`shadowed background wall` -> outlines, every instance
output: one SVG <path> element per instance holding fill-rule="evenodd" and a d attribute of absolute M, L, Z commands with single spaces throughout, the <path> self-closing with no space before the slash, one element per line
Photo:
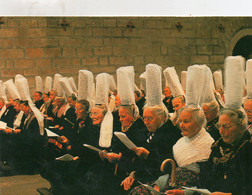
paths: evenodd
<path fill-rule="evenodd" d="M 213 70 L 222 69 L 224 58 L 228 55 L 232 55 L 235 47 L 238 41 L 245 37 L 251 40 L 252 34 L 252 17 L 1 17 L 0 22 L 0 79 L 4 81 L 13 78 L 17 74 L 21 74 L 28 78 L 30 86 L 31 92 L 34 92 L 35 84 L 35 76 L 40 75 L 43 79 L 47 76 L 52 76 L 56 73 L 66 76 L 73 76 L 77 85 L 78 77 L 78 70 L 85 69 L 92 71 L 95 75 L 102 72 L 106 72 L 114 75 L 117 68 L 124 66 L 133 65 L 135 69 L 136 75 L 135 80 L 138 85 L 138 76 L 145 71 L 145 65 L 149 63 L 156 63 L 164 68 L 174 65 L 179 75 L 182 70 L 186 70 L 189 65 L 198 64 L 206 64 Z M 250 54 L 246 54 L 245 59 Z"/>

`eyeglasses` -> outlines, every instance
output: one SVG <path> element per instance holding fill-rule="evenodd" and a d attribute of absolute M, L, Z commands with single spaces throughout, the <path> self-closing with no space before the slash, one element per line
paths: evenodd
<path fill-rule="evenodd" d="M 151 121 L 155 118 L 153 117 L 143 117 L 143 120 L 146 121 Z"/>
<path fill-rule="evenodd" d="M 220 130 L 221 127 L 225 129 L 228 129 L 232 127 L 234 125 L 227 124 L 223 123 L 225 124 L 221 124 L 217 123 L 217 126 Z"/>
<path fill-rule="evenodd" d="M 81 108 L 75 108 L 75 110 L 80 111 L 84 109 Z"/>

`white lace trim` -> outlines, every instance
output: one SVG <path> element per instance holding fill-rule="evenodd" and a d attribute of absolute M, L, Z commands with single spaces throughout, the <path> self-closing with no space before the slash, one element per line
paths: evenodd
<path fill-rule="evenodd" d="M 180 138 L 177 142 L 173 147 L 173 149 L 174 157 L 179 167 L 183 167 L 187 166 L 192 163 L 199 162 L 208 159 L 211 152 L 211 146 L 214 141 L 212 137 L 206 131 L 203 127 L 195 136 L 191 138 L 185 137 Z"/>

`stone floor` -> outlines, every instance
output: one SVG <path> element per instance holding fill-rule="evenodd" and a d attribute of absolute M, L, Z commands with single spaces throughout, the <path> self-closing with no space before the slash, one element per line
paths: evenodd
<path fill-rule="evenodd" d="M 49 188 L 50 186 L 50 184 L 44 179 L 39 175 L 16 175 L 14 176 L 0 177 L 0 195 L 39 195 L 39 193 L 35 190 L 38 188 L 45 187 Z"/>

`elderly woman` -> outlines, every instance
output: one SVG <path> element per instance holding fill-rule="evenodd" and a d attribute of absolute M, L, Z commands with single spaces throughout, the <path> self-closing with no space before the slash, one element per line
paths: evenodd
<path fill-rule="evenodd" d="M 73 134 L 69 137 L 61 136 L 60 139 L 62 145 L 67 144 L 67 152 L 73 156 L 74 156 L 73 161 L 55 161 L 51 162 L 45 171 L 42 176 L 50 182 L 51 186 L 49 190 L 45 188 L 40 188 L 37 190 L 41 193 L 61 193 L 65 194 L 69 193 L 73 193 L 73 187 L 81 191 L 82 179 L 89 168 L 94 165 L 100 161 L 99 155 L 93 151 L 87 148 L 83 147 L 83 144 L 88 144 L 99 148 L 99 144 L 100 126 L 107 111 L 107 107 L 104 105 L 95 105 L 92 109 L 90 114 L 88 114 L 89 106 L 89 102 L 86 100 L 77 100 L 75 107 L 75 112 L 77 117 L 77 121 L 75 126 L 73 130 Z"/>
<path fill-rule="evenodd" d="M 251 194 L 252 186 L 252 181 L 250 178 L 252 174 L 252 151 L 251 153 L 252 146 L 251 141 L 251 137 L 249 133 L 246 129 L 247 125 L 247 118 L 244 112 L 239 109 L 231 110 L 233 109 L 223 109 L 220 113 L 218 126 L 222 138 L 213 144 L 211 153 L 208 161 L 202 166 L 200 176 L 200 181 L 198 187 L 202 188 L 206 188 L 210 191 L 215 192 L 211 194 L 217 195 L 228 194 L 236 195 L 237 194 L 242 195 L 247 194 Z M 188 193 L 181 190 L 172 190 L 167 192 L 167 194 L 186 194 Z"/>
<path fill-rule="evenodd" d="M 11 147 L 11 153 L 7 154 L 9 155 L 8 159 L 10 164 L 15 171 L 23 173 L 37 173 L 41 167 L 41 165 L 44 159 L 45 155 L 44 151 L 46 146 L 47 140 L 46 134 L 42 135 L 41 136 L 40 131 L 39 122 L 35 115 L 35 114 L 27 101 L 21 101 L 20 105 L 20 109 L 23 111 L 24 115 L 19 123 L 15 128 L 18 126 L 20 127 L 17 129 L 6 129 L 6 132 L 13 135 Z"/>
<path fill-rule="evenodd" d="M 167 158 L 171 158 L 172 154 L 172 148 L 173 146 L 181 136 L 178 129 L 172 125 L 172 123 L 169 119 L 167 122 L 167 113 L 162 105 L 157 105 L 153 106 L 148 106 L 144 107 L 143 118 L 148 131 L 143 147 L 138 147 L 134 149 L 135 154 L 135 158 L 134 162 L 132 166 L 132 172 L 121 184 L 124 188 L 124 190 L 129 190 L 136 179 L 138 179 L 143 182 L 152 181 L 156 178 L 161 174 L 159 168 L 163 160 Z"/>
<path fill-rule="evenodd" d="M 176 169 L 177 177 L 177 181 L 174 186 L 180 187 L 183 185 L 192 185 L 196 182 L 199 177 L 198 175 L 199 171 L 199 166 L 197 163 L 207 160 L 210 154 L 211 150 L 210 151 L 211 145 L 214 141 L 204 128 L 205 120 L 204 113 L 200 108 L 192 106 L 185 106 L 182 110 L 179 116 L 180 123 L 180 127 L 182 132 L 183 137 L 179 139 L 173 147 L 173 156 L 176 162 L 179 167 Z M 164 187 L 169 188 L 171 187 L 166 184 L 169 179 L 169 175 L 162 176 L 153 184 L 155 189 L 159 191 L 164 191 Z M 142 192 L 149 193 L 143 187 L 139 187 L 133 190 L 132 194 Z M 185 179 L 187 183 L 183 183 L 183 179 Z"/>
<path fill-rule="evenodd" d="M 90 172 L 87 172 L 85 182 L 81 184 L 85 190 L 83 194 L 118 194 L 122 193 L 122 189 L 120 187 L 120 181 L 125 178 L 127 173 L 130 169 L 131 164 L 134 159 L 135 153 L 127 148 L 117 137 L 113 137 L 112 143 L 110 148 L 105 151 L 107 153 L 100 153 L 100 155 L 103 160 L 103 164 L 97 164 L 90 169 Z M 122 125 L 121 131 L 125 133 L 129 139 L 130 139 L 137 145 L 143 145 L 147 130 L 141 118 L 135 114 L 135 105 L 124 105 L 119 107 L 119 111 L 120 121 Z M 97 121 L 94 117 L 93 121 Z M 113 186 L 111 189 L 111 184 Z"/>

